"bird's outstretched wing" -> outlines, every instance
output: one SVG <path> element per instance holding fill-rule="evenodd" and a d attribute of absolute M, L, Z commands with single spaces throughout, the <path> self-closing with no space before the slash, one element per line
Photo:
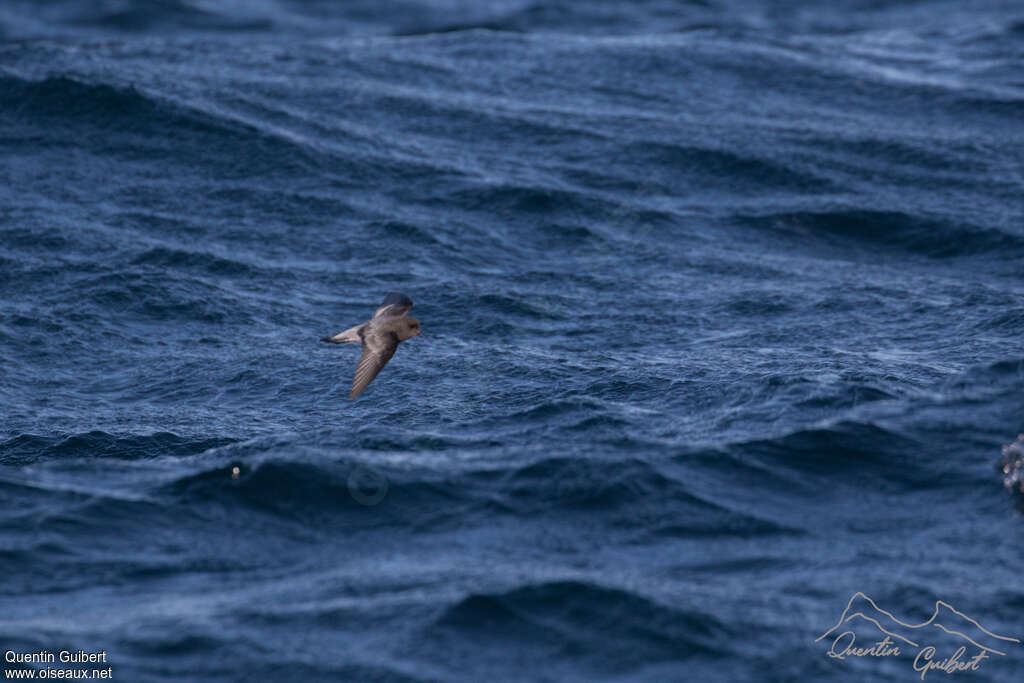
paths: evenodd
<path fill-rule="evenodd" d="M 362 352 L 354 377 L 349 399 L 353 399 L 359 395 L 377 375 L 395 353 L 399 342 L 398 337 L 392 332 L 377 333 L 372 331 L 363 333 Z"/>
<path fill-rule="evenodd" d="M 406 315 L 413 305 L 412 299 L 403 294 L 395 292 L 388 293 L 383 302 L 374 314 L 372 318 L 391 317 L 402 317 Z"/>

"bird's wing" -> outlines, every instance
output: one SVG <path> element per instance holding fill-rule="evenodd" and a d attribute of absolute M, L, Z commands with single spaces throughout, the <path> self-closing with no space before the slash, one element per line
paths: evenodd
<path fill-rule="evenodd" d="M 362 354 L 355 373 L 349 398 L 353 399 L 360 394 L 377 375 L 395 353 L 399 342 L 397 336 L 392 332 L 363 332 Z"/>
<path fill-rule="evenodd" d="M 395 292 L 390 292 L 386 297 L 381 305 L 374 314 L 372 318 L 391 317 L 402 317 L 406 315 L 414 304 L 406 295 Z"/>

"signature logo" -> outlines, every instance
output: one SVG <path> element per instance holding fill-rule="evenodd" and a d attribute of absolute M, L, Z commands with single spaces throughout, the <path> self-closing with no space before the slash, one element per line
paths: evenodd
<path fill-rule="evenodd" d="M 979 670 L 982 662 L 993 656 L 1005 656 L 1011 646 L 1022 643 L 1019 639 L 994 633 L 984 628 L 980 623 L 943 601 L 937 601 L 930 619 L 917 624 L 904 622 L 880 607 L 864 593 L 858 592 L 852 596 L 837 623 L 816 639 L 815 643 L 825 640 L 830 646 L 826 654 L 832 659 L 843 660 L 849 657 L 890 657 L 913 656 L 912 667 L 924 679 L 929 672 L 937 671 L 949 674 Z M 932 642 L 953 640 L 954 646 L 942 652 Z M 857 641 L 858 632 L 862 635 L 866 632 L 875 640 L 866 644 Z"/>

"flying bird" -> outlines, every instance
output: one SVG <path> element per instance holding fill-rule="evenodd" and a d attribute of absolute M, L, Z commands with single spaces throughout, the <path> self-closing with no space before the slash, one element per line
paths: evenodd
<path fill-rule="evenodd" d="M 370 320 L 329 337 L 323 337 L 321 341 L 333 343 L 361 343 L 362 353 L 355 372 L 349 399 L 354 399 L 364 390 L 393 356 L 400 342 L 421 334 L 419 321 L 415 318 L 405 317 L 414 303 L 405 294 L 393 292 L 387 295 Z"/>

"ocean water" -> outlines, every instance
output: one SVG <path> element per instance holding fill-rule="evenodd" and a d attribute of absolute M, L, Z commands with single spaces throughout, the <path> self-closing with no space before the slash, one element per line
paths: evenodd
<path fill-rule="evenodd" d="M 1017 2 L 755 2 L 743 0 L 617 2 L 424 0 L 419 2 L 6 0 L 0 7 L 0 634 L 6 675 L 90 666 L 13 660 L 22 653 L 103 652 L 113 681 L 921 681 L 919 647 L 947 658 L 964 640 L 933 625 L 905 632 L 900 655 L 828 657 L 835 633 L 818 641 L 854 604 L 915 626 L 935 614 L 952 631 L 975 632 L 963 659 L 988 646 L 978 671 L 926 672 L 925 680 L 1020 681 L 1024 675 L 1024 457 L 1013 443 L 1024 426 L 1024 8 Z M 366 319 L 390 290 L 410 295 L 424 334 L 407 342 L 359 399 L 346 400 L 359 349 L 317 341 Z M 866 617 L 853 626 L 859 648 L 874 641 Z"/>

